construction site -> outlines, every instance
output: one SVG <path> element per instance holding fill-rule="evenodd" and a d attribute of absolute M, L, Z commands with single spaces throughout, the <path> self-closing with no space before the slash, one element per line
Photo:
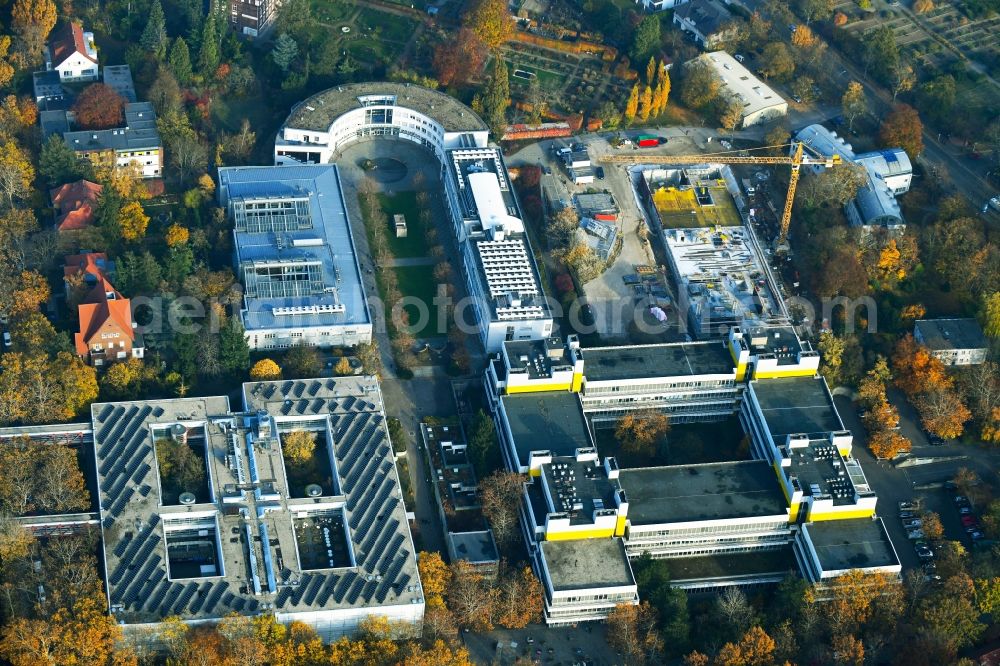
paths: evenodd
<path fill-rule="evenodd" d="M 708 170 L 701 167 L 687 169 L 649 169 L 642 172 L 642 188 L 639 193 L 651 202 L 651 212 L 655 212 L 657 222 L 662 229 L 717 226 L 722 227 L 740 226 L 743 221 L 724 179 L 717 169 Z"/>

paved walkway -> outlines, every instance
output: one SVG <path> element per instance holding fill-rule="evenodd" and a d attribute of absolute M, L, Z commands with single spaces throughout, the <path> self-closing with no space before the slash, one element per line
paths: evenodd
<path fill-rule="evenodd" d="M 402 267 L 425 266 L 430 266 L 435 265 L 436 260 L 430 257 L 413 257 L 409 258 L 394 258 L 390 263 L 390 267 Z"/>

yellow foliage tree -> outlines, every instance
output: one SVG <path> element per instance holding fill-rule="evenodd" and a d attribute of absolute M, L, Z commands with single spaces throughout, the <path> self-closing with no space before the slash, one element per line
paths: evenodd
<path fill-rule="evenodd" d="M 25 52 L 31 63 L 35 63 L 41 52 L 45 41 L 57 21 L 57 11 L 55 3 L 50 0 L 16 0 L 11 11 L 11 26 L 24 43 Z"/>
<path fill-rule="evenodd" d="M 284 434 L 281 439 L 282 449 L 285 457 L 291 461 L 297 463 L 301 463 L 310 460 L 315 452 L 316 444 L 316 440 L 314 434 L 310 432 L 301 430 L 296 430 Z"/>
<path fill-rule="evenodd" d="M 118 215 L 118 220 L 122 236 L 126 241 L 138 241 L 144 237 L 147 229 L 150 218 L 145 213 L 141 204 L 137 201 L 131 201 L 122 206 Z"/>
<path fill-rule="evenodd" d="M 473 663 L 466 648 L 462 647 L 452 648 L 442 640 L 438 639 L 429 647 L 423 648 L 418 645 L 413 645 L 410 652 L 402 662 L 403 666 L 472 666 Z"/>
<path fill-rule="evenodd" d="M 335 373 L 339 376 L 345 376 L 353 374 L 353 369 L 347 357 L 345 356 L 340 359 L 336 365 L 334 369 Z"/>
<path fill-rule="evenodd" d="M 506 0 L 477 0 L 463 18 L 464 24 L 477 34 L 484 45 L 493 50 L 497 49 L 510 39 L 513 35 L 514 29 L 514 21 L 509 11 Z"/>
<path fill-rule="evenodd" d="M 655 454 L 657 442 L 669 431 L 670 424 L 667 416 L 661 412 L 653 410 L 642 410 L 627 413 L 618 420 L 615 433 L 616 439 L 621 443 L 623 450 L 634 455 L 645 457 L 650 457 Z"/>
<path fill-rule="evenodd" d="M 640 99 L 638 117 L 642 122 L 646 122 L 648 119 L 652 110 L 652 98 L 653 94 L 652 89 L 649 85 L 646 85 L 642 92 Z"/>
<path fill-rule="evenodd" d="M 633 122 L 638 112 L 640 91 L 639 90 L 639 84 L 635 83 L 632 88 L 628 99 L 626 105 L 624 113 L 625 120 L 629 124 Z"/>
<path fill-rule="evenodd" d="M 922 318 L 926 315 L 926 310 L 925 305 L 918 303 L 905 306 L 900 312 L 900 316 L 904 321 L 909 322 Z"/>
<path fill-rule="evenodd" d="M 165 233 L 164 240 L 168 247 L 173 247 L 185 244 L 188 242 L 190 234 L 187 228 L 177 223 L 172 223 Z"/>
<path fill-rule="evenodd" d="M 4 35 L 0 37 L 0 88 L 7 86 L 13 78 L 14 72 L 14 68 L 7 62 L 7 58 L 11 44 L 11 40 L 10 36 Z"/>
<path fill-rule="evenodd" d="M 913 7 L 913 11 L 918 14 L 924 14 L 929 12 L 934 9 L 934 4 L 932 0 L 915 0 Z"/>
<path fill-rule="evenodd" d="M 908 334 L 897 343 L 892 359 L 896 385 L 910 397 L 914 397 L 920 394 L 942 389 L 951 388 L 953 384 L 953 379 L 947 375 L 945 367 L 940 360 L 932 356 L 929 350 L 916 342 L 912 335 Z"/>
<path fill-rule="evenodd" d="M 419 552 L 418 559 L 418 569 L 427 607 L 445 607 L 444 596 L 451 581 L 451 571 L 438 552 Z"/>
<path fill-rule="evenodd" d="M 28 196 L 35 176 L 35 171 L 31 161 L 26 153 L 13 141 L 8 140 L 0 144 L 0 192 L 7 207 L 13 206 L 15 202 Z"/>
<path fill-rule="evenodd" d="M 872 454 L 881 459 L 889 459 L 893 458 L 901 453 L 905 453 L 910 451 L 912 447 L 910 441 L 905 437 L 893 430 L 889 429 L 883 429 L 875 432 L 870 435 L 868 439 L 868 444 Z"/>
<path fill-rule="evenodd" d="M 1000 337 L 1000 291 L 984 295 L 981 316 L 984 333 L 991 337 Z"/>
<path fill-rule="evenodd" d="M 792 45 L 800 49 L 812 49 L 819 43 L 819 39 L 808 25 L 798 25 L 792 34 L 791 41 Z"/>
<path fill-rule="evenodd" d="M 271 359 L 266 358 L 258 361 L 253 365 L 250 371 L 250 377 L 255 380 L 259 381 L 263 381 L 280 379 L 282 372 L 280 366 Z"/>
<path fill-rule="evenodd" d="M 905 271 L 901 266 L 901 253 L 898 248 L 895 240 L 891 239 L 880 251 L 877 266 L 878 275 L 882 278 L 894 277 L 896 279 L 903 279 L 905 276 Z"/>

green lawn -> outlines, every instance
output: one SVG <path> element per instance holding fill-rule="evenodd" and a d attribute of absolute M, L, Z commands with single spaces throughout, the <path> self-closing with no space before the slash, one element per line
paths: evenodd
<path fill-rule="evenodd" d="M 420 221 L 419 210 L 416 200 L 417 192 L 407 191 L 392 195 L 380 194 L 379 200 L 383 210 L 388 217 L 390 227 L 388 234 L 390 250 L 398 258 L 426 257 L 429 251 L 425 236 L 425 225 Z M 393 218 L 394 214 L 403 214 L 406 220 L 408 232 L 406 237 L 401 238 L 396 237 L 393 225 Z"/>
<path fill-rule="evenodd" d="M 318 20 L 328 23 L 345 23 L 352 16 L 356 9 L 354 6 L 339 2 L 331 2 L 328 0 L 318 0 L 312 3 L 312 15 Z"/>
<path fill-rule="evenodd" d="M 436 316 L 434 311 L 433 301 L 436 291 L 436 283 L 433 276 L 433 266 L 415 266 L 411 267 L 398 267 L 393 269 L 396 274 L 400 290 L 404 297 L 411 296 L 426 304 L 429 315 L 423 326 L 411 330 L 411 335 L 418 338 L 425 335 L 440 335 L 444 333 L 435 330 Z M 410 318 L 411 326 L 418 324 L 418 309 L 414 306 L 404 306 Z"/>
<path fill-rule="evenodd" d="M 359 29 L 363 26 L 367 28 L 377 28 L 380 39 L 406 43 L 416 28 L 415 21 L 402 16 L 397 15 L 366 8 L 362 8 L 359 13 L 357 18 Z M 366 36 L 369 31 L 365 30 Z"/>

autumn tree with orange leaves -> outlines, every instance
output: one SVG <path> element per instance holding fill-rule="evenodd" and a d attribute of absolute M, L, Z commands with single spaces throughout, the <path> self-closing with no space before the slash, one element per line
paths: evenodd
<path fill-rule="evenodd" d="M 911 442 L 897 431 L 888 429 L 883 429 L 875 432 L 868 437 L 868 446 L 873 455 L 880 459 L 891 459 L 903 453 L 909 452 L 912 448 Z"/>
<path fill-rule="evenodd" d="M 616 438 L 621 444 L 623 452 L 639 458 L 651 458 L 656 452 L 657 445 L 670 429 L 669 418 L 661 412 L 654 410 L 638 410 L 624 415 L 617 421 L 615 434 Z"/>
<path fill-rule="evenodd" d="M 479 74 L 487 55 L 487 48 L 474 30 L 468 27 L 463 27 L 456 37 L 447 40 L 438 45 L 433 55 L 433 67 L 437 80 L 442 86 L 463 85 Z"/>
<path fill-rule="evenodd" d="M 965 423 L 973 416 L 955 389 L 954 380 L 948 373 L 943 363 L 932 355 L 927 348 L 917 343 L 913 336 L 908 334 L 897 343 L 893 356 L 893 366 L 896 384 L 904 391 L 920 412 L 922 424 L 927 431 L 945 439 L 961 437 Z"/>
<path fill-rule="evenodd" d="M 770 666 L 773 662 L 773 657 L 776 646 L 775 641 L 760 626 L 753 626 L 745 633 L 738 643 L 726 643 L 720 650 L 714 662 L 715 666 Z"/>
<path fill-rule="evenodd" d="M 619 651 L 627 662 L 641 665 L 650 662 L 657 663 L 665 645 L 657 630 L 658 613 L 646 600 L 639 605 L 627 604 L 618 604 L 607 617 L 609 643 Z"/>

